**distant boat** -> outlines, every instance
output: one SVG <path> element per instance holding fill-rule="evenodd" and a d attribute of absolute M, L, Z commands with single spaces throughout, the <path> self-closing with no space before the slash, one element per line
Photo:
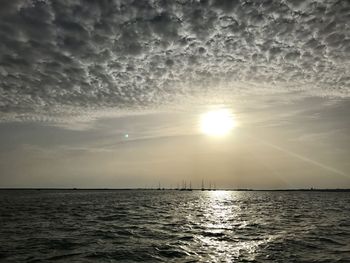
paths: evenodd
<path fill-rule="evenodd" d="M 192 187 L 191 182 L 190 180 L 190 185 L 188 189 L 186 190 L 188 191 L 192 191 Z"/>
<path fill-rule="evenodd" d="M 187 182 L 185 181 L 183 181 L 183 187 L 180 189 L 178 190 L 183 191 L 192 191 L 192 190 L 191 181 L 190 184 L 189 188 L 187 188 Z"/>

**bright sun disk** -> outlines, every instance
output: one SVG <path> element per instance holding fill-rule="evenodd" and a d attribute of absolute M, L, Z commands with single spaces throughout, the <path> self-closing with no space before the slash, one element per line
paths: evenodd
<path fill-rule="evenodd" d="M 206 113 L 201 116 L 200 123 L 200 127 L 202 132 L 207 135 L 216 136 L 222 136 L 228 134 L 236 125 L 236 124 L 233 117 L 231 113 L 228 109 L 221 109 L 217 110 L 214 110 Z"/>

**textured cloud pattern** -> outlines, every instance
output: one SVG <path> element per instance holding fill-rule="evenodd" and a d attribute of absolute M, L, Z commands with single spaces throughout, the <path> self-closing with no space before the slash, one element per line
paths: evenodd
<path fill-rule="evenodd" d="M 0 0 L 0 113 L 2 119 L 15 118 L 30 114 L 39 116 L 58 115 L 104 108 L 125 109 L 139 107 L 154 107 L 171 102 L 175 98 L 211 93 L 224 94 L 236 94 L 242 92 L 262 93 L 261 87 L 268 87 L 271 92 L 301 91 L 319 96 L 350 97 L 350 2 L 342 0 L 304 0 L 282 1 L 266 0 L 262 1 L 242 0 L 148 0 L 61 0 L 57 1 L 41 0 Z"/>

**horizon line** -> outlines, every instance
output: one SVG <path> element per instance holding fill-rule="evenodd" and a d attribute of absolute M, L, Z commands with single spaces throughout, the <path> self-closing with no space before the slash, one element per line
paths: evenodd
<path fill-rule="evenodd" d="M 289 188 L 267 189 L 241 188 L 221 188 L 215 189 L 203 188 L 205 189 L 199 188 L 186 189 L 178 188 L 148 188 L 140 187 L 118 188 L 106 188 L 100 187 L 96 188 L 72 187 L 0 187 L 0 191 L 3 190 L 65 190 L 84 191 L 91 190 L 104 191 L 108 190 L 113 191 L 124 190 L 136 190 L 171 191 L 191 190 L 196 191 L 298 191 L 333 192 L 350 192 L 350 188 Z"/>

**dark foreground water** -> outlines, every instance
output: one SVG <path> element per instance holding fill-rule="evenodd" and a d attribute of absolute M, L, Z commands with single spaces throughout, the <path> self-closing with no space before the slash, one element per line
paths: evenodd
<path fill-rule="evenodd" d="M 191 262 L 350 262 L 350 193 L 308 192 L 250 192 L 198 191 L 189 192 L 175 191 L 0 191 L 0 262 Z"/>

